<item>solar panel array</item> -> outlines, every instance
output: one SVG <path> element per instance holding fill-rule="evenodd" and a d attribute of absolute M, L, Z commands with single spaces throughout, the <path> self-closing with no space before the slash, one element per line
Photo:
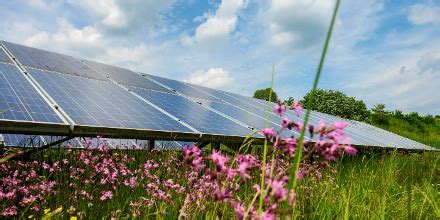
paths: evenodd
<path fill-rule="evenodd" d="M 132 137 L 126 131 L 160 131 L 166 139 L 206 141 L 210 140 L 225 141 L 229 137 L 244 138 L 254 131 L 258 131 L 267 125 L 280 129 L 281 118 L 273 113 L 267 113 L 267 102 L 253 98 L 178 81 L 148 74 L 138 73 L 122 68 L 6 42 L 1 42 L 0 59 L 0 123 L 6 120 L 15 121 L 51 123 L 70 126 L 70 134 L 84 134 L 84 126 L 89 128 L 87 136 L 95 133 L 104 135 L 111 129 L 124 129 L 120 138 Z M 346 132 L 352 139 L 353 144 L 359 145 L 414 149 L 432 149 L 427 146 L 364 123 L 347 120 L 317 112 L 312 112 L 310 122 L 316 125 L 321 118 L 327 123 L 337 120 L 343 120 L 347 122 Z M 28 136 L 3 135 L 11 143 Z M 283 131 L 282 136 L 299 136 L 296 131 Z M 113 139 L 120 143 L 133 143 L 132 139 Z M 290 112 L 289 116 L 295 121 L 300 121 L 302 116 L 297 116 Z M 155 138 L 154 134 L 146 133 L 145 139 Z M 262 135 L 257 133 L 254 137 L 262 139 Z M 111 133 L 114 137 L 119 133 Z"/>

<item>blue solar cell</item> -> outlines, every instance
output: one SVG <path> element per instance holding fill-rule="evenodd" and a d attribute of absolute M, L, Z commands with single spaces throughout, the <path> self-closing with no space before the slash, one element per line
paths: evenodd
<path fill-rule="evenodd" d="M 250 134 L 251 130 L 230 120 L 183 97 L 177 95 L 166 93 L 150 91 L 136 88 L 132 88 L 130 89 L 147 100 L 158 106 L 196 129 L 203 133 L 225 135 L 242 136 L 246 136 Z"/>
<path fill-rule="evenodd" d="M 5 52 L 0 48 L 0 62 L 7 63 L 12 63 L 12 62 Z"/>
<path fill-rule="evenodd" d="M 24 66 L 36 68 L 44 70 L 54 71 L 64 73 L 102 80 L 106 81 L 107 79 L 103 76 L 95 72 L 88 67 L 77 59 L 73 57 L 56 53 L 33 48 L 15 44 L 7 42 L 2 42 L 20 62 Z"/>
<path fill-rule="evenodd" d="M 255 108 L 254 106 L 250 104 L 243 100 L 232 97 L 233 96 L 228 95 L 221 91 L 197 85 L 187 83 L 187 85 L 191 85 L 190 86 L 209 94 L 210 95 L 215 97 L 227 103 L 237 106 L 247 108 Z"/>
<path fill-rule="evenodd" d="M 5 146 L 10 147 L 35 147 L 42 146 L 45 144 L 39 135 L 33 135 L 13 134 L 0 134 L 3 137 Z"/>
<path fill-rule="evenodd" d="M 2 134 L 3 139 L 4 141 L 4 145 L 7 146 L 20 146 L 21 142 L 22 144 L 24 140 L 27 136 L 27 135 L 7 134 Z"/>
<path fill-rule="evenodd" d="M 44 100 L 14 65 L 0 63 L 0 119 L 18 120 L 42 122 L 64 123 L 62 121 L 50 106 Z"/>
<path fill-rule="evenodd" d="M 29 72 L 38 82 L 78 125 L 90 125 L 112 127 L 132 128 L 186 132 L 192 132 L 190 130 L 170 117 L 152 107 L 122 88 L 112 83 L 68 75 L 48 72 L 33 69 Z"/>
<path fill-rule="evenodd" d="M 255 116 L 254 114 L 250 114 L 248 111 L 238 108 L 235 106 L 229 104 L 219 103 L 220 102 L 203 101 L 202 103 L 205 105 L 210 107 L 220 112 L 246 124 L 253 127 L 255 130 L 260 131 L 261 129 L 266 127 L 266 120 L 260 117 Z M 273 127 L 277 130 L 281 130 L 281 126 L 279 125 L 279 121 L 269 123 L 269 127 Z M 281 134 L 285 137 L 289 137 L 293 135 L 295 135 L 296 134 L 290 131 L 284 130 Z"/>
<path fill-rule="evenodd" d="M 220 101 L 220 100 L 201 91 L 185 84 L 185 83 L 174 80 L 164 78 L 147 74 L 142 74 L 160 83 L 177 91 L 178 92 L 183 94 L 183 95 L 195 98 L 213 101 Z"/>
<path fill-rule="evenodd" d="M 84 60 L 80 60 L 95 71 L 101 74 L 109 77 L 115 81 L 122 84 L 132 86 L 148 89 L 167 92 L 171 92 L 171 91 L 134 72 L 127 69 L 125 69 L 92 61 Z"/>

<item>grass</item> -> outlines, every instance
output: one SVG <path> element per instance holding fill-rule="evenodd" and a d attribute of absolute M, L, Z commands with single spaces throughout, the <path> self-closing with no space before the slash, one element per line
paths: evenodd
<path fill-rule="evenodd" d="M 162 219 L 177 218 L 188 193 L 197 193 L 197 188 L 181 192 L 164 187 L 164 182 L 169 179 L 184 187 L 188 186 L 188 172 L 181 163 L 180 151 L 115 150 L 105 153 L 94 150 L 91 157 L 96 156 L 107 158 L 110 154 L 116 167 L 124 163 L 133 174 L 126 177 L 119 177 L 118 184 L 99 184 L 103 173 L 95 175 L 92 167 L 86 167 L 80 155 L 84 150 L 69 152 L 65 149 L 47 149 L 31 156 L 27 161 L 39 161 L 35 167 L 40 180 L 56 181 L 55 194 L 48 193 L 36 204 L 40 206 L 40 211 L 31 211 L 33 204 L 19 211 L 19 217 L 26 218 L 31 215 L 35 217 L 45 217 L 44 209 L 50 209 L 48 215 L 59 218 L 100 216 L 105 217 L 130 218 L 134 215 Z M 323 176 L 321 180 L 305 179 L 298 182 L 297 215 L 301 218 L 344 219 L 353 218 L 382 219 L 397 218 L 434 219 L 440 217 L 440 154 L 429 152 L 420 154 L 388 152 L 354 157 L 343 157 L 341 162 L 335 164 L 323 171 Z M 217 203 L 213 203 L 208 200 L 199 200 L 205 202 L 204 208 L 192 208 L 187 212 L 188 217 L 195 218 L 213 217 L 210 212 Z M 142 179 L 135 188 L 121 184 L 132 176 L 142 176 L 143 168 L 146 162 L 151 164 L 150 174 L 155 177 Z M 41 167 L 43 160 L 50 165 L 67 158 L 70 162 L 58 171 L 51 172 Z M 154 196 L 154 190 L 148 189 L 148 183 L 160 182 L 157 186 L 171 196 L 166 199 L 160 199 Z M 234 218 L 234 210 L 229 206 L 221 204 L 218 208 L 217 215 L 227 219 Z M 240 186 L 240 197 L 250 200 L 253 195 L 252 183 L 247 183 Z M 17 165 L 26 161 L 9 161 L 10 172 L 17 168 L 20 172 L 31 168 Z M 113 190 L 113 199 L 103 201 L 99 199 L 101 192 L 109 189 Z M 86 172 L 76 179 L 70 167 L 84 168 Z M 18 204 L 19 200 L 10 201 L 2 200 L 0 210 L 14 203 Z M 82 189 L 94 197 L 87 198 L 78 194 Z M 142 203 L 138 208 L 129 204 L 137 202 Z M 255 171 L 253 175 L 258 183 L 259 173 Z M 2 170 L 1 177 L 11 174 Z M 152 204 L 145 204 L 148 199 L 155 200 Z M 57 214 L 54 210 L 61 207 L 62 211 Z M 84 184 L 83 180 L 90 180 L 89 184 Z"/>
<path fill-rule="evenodd" d="M 430 124 L 422 123 L 422 122 L 415 124 L 407 121 L 403 119 L 390 116 L 388 124 L 382 124 L 372 121 L 371 123 L 375 126 L 377 126 L 397 134 L 419 142 L 433 147 L 440 148 L 440 118 L 436 118 L 434 123 Z"/>
<path fill-rule="evenodd" d="M 312 195 L 299 193 L 307 196 L 301 197 L 302 217 L 333 219 L 335 218 L 342 219 L 356 218 L 377 219 L 389 219 L 393 218 L 400 219 L 434 219 L 440 217 L 440 170 L 439 165 L 440 154 L 436 153 L 410 154 L 401 154 L 394 152 L 392 153 L 367 155 L 353 158 L 345 158 L 342 163 L 338 163 L 333 167 L 336 174 L 328 180 L 316 183 L 310 182 L 304 184 L 305 191 L 310 190 Z"/>

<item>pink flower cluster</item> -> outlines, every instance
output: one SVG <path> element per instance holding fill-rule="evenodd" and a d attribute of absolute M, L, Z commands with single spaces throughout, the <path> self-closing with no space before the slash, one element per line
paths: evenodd
<path fill-rule="evenodd" d="M 203 157 L 200 150 L 194 145 L 183 150 L 183 162 L 196 171 L 191 174 L 195 175 L 202 170 L 206 170 L 198 177 L 205 182 L 205 186 L 195 184 L 189 187 L 206 187 L 201 191 L 212 194 L 204 197 L 210 197 L 219 203 L 228 204 L 233 207 L 237 218 L 266 219 L 275 219 L 282 211 L 279 204 L 286 203 L 292 206 L 295 200 L 296 194 L 294 189 L 288 187 L 292 180 L 289 171 L 293 164 L 295 153 L 299 144 L 298 137 L 293 136 L 285 138 L 279 134 L 285 130 L 293 130 L 301 132 L 304 122 L 293 122 L 286 115 L 281 122 L 281 130 L 277 131 L 273 128 L 262 128 L 261 133 L 272 143 L 272 158 L 265 167 L 263 190 L 258 184 L 254 184 L 255 196 L 249 204 L 245 204 L 246 198 L 239 198 L 240 185 L 244 182 L 257 182 L 258 175 L 251 175 L 250 172 L 261 172 L 261 162 L 251 154 L 237 154 L 232 158 L 214 150 L 209 156 Z M 344 153 L 355 155 L 357 150 L 349 145 L 349 141 L 343 130 L 346 125 L 343 121 L 327 125 L 321 120 L 317 126 L 309 125 L 308 129 L 311 141 L 304 143 L 303 150 L 305 154 L 301 160 L 301 164 L 297 179 L 310 177 L 314 180 L 321 178 L 320 168 L 335 160 Z M 288 109 L 292 110 L 299 116 L 303 107 L 296 102 L 288 108 L 280 100 L 274 107 L 273 112 L 282 117 Z M 261 209 L 257 203 L 260 199 L 263 203 Z"/>

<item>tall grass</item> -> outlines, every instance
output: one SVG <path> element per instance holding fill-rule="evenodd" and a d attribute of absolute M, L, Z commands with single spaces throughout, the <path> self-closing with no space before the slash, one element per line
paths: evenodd
<path fill-rule="evenodd" d="M 421 219 L 433 219 L 440 218 L 440 153 L 405 154 L 393 152 L 351 157 L 343 157 L 341 162 L 333 165 L 324 170 L 322 179 L 318 181 L 311 179 L 304 179 L 298 186 L 297 216 L 301 218 L 338 219 L 361 218 L 372 219 L 408 218 Z M 82 217 L 103 217 L 130 218 L 135 216 L 145 218 L 168 219 L 178 218 L 188 192 L 197 194 L 197 188 L 189 188 L 184 192 L 168 189 L 169 198 L 162 199 L 155 197 L 154 192 L 146 186 L 150 183 L 154 183 L 154 178 L 158 180 L 158 187 L 165 190 L 165 181 L 171 179 L 175 183 L 185 187 L 189 187 L 187 173 L 179 158 L 181 151 L 116 150 L 111 151 L 116 164 L 123 162 L 133 174 L 125 177 L 120 176 L 117 185 L 100 184 L 101 175 L 90 175 L 95 171 L 88 169 L 81 179 L 72 178 L 72 167 L 87 168 L 80 156 L 81 150 L 69 152 L 65 149 L 47 149 L 29 157 L 28 161 L 37 161 L 39 165 L 35 167 L 39 180 L 56 181 L 54 193 L 48 193 L 37 205 L 41 206 L 39 211 L 32 211 L 33 204 L 19 210 L 19 218 L 52 216 L 57 218 Z M 217 204 L 206 200 L 203 209 L 190 209 L 187 214 L 187 218 L 204 218 L 212 216 L 212 211 Z M 128 179 L 132 176 L 142 176 L 143 168 L 146 163 L 151 163 L 150 173 L 156 177 L 148 179 L 139 180 L 135 188 L 122 184 L 123 179 Z M 254 194 L 252 187 L 253 182 L 240 185 L 239 196 L 249 201 Z M 66 158 L 70 162 L 59 171 L 50 172 L 40 165 L 44 162 L 51 165 Z M 235 218 L 233 207 L 222 205 L 216 215 L 223 219 Z M 10 168 L 9 172 L 2 172 L 1 176 L 10 175 L 17 169 L 21 172 L 30 168 L 18 165 L 27 161 L 8 161 Z M 100 201 L 101 192 L 108 189 L 113 189 L 113 198 L 108 200 Z M 83 189 L 95 198 L 75 197 Z M 11 201 L 1 199 L 0 210 L 11 205 Z M 154 199 L 150 205 L 134 206 L 133 203 L 145 203 L 146 199 Z M 84 180 L 93 176 L 94 181 L 84 184 Z M 95 156 L 103 155 L 98 151 L 93 151 Z M 260 173 L 254 172 L 252 176 L 258 177 Z M 262 146 L 255 146 L 260 152 Z M 121 161 L 127 155 L 128 161 Z M 50 209 L 45 215 L 44 209 Z M 140 168 L 142 172 L 135 174 Z M 54 211 L 60 207 L 62 211 Z M 16 200 L 17 206 L 21 200 Z"/>
<path fill-rule="evenodd" d="M 440 170 L 439 165 L 440 154 L 436 153 L 410 154 L 399 154 L 394 152 L 390 154 L 383 154 L 365 155 L 360 158 L 347 158 L 333 167 L 336 173 L 334 177 L 316 184 L 310 181 L 304 185 L 303 191 L 311 192 L 311 196 L 303 193 L 300 201 L 301 213 L 302 217 L 319 218 L 338 218 L 393 219 L 434 219 L 440 217 Z"/>

